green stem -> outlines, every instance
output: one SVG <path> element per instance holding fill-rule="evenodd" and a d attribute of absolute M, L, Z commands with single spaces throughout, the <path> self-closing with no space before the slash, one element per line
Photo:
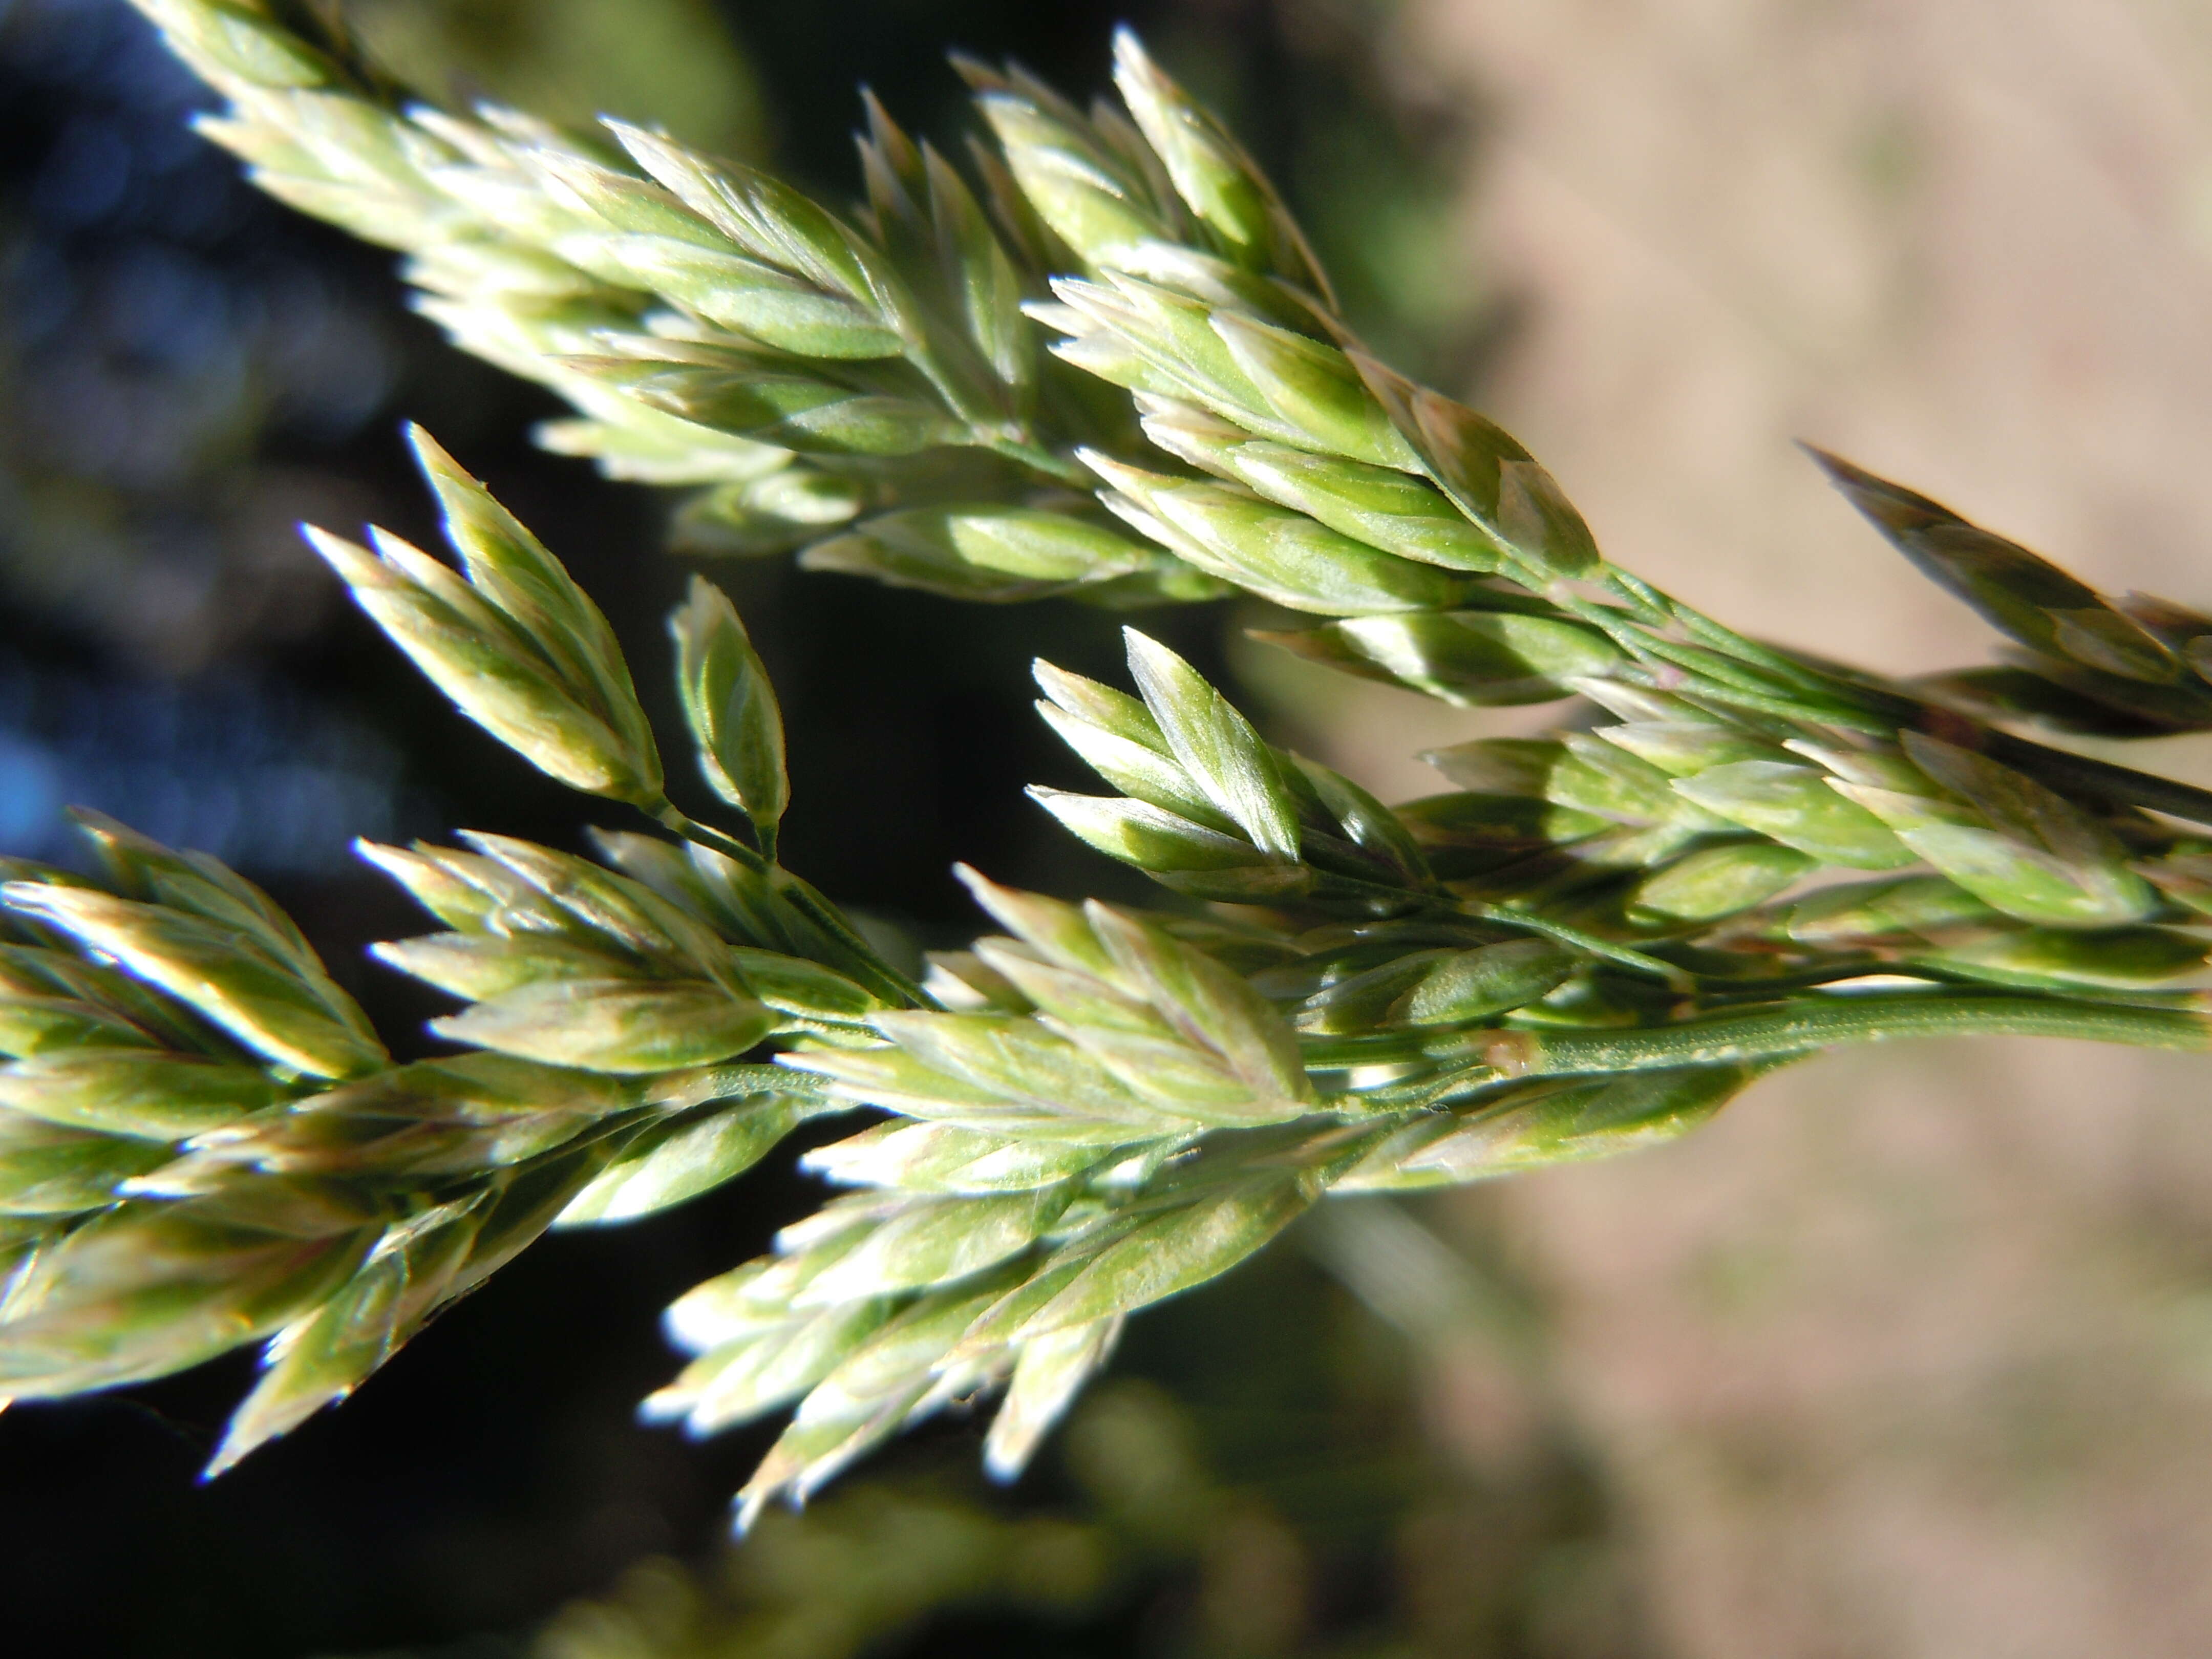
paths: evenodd
<path fill-rule="evenodd" d="M 1827 724 L 1886 737 L 1918 706 L 1899 698 L 1893 719 L 1869 711 L 1873 700 L 1863 690 L 1799 667 L 1770 668 L 1763 648 L 1747 645 L 1750 654 L 1717 648 L 1716 641 L 1737 637 L 1695 612 L 1686 612 L 1705 644 L 1666 641 L 1655 629 L 1685 621 L 1670 611 L 1650 615 L 1651 606 L 1666 597 L 1616 570 L 1607 574 L 1635 612 L 1559 589 L 1557 584 L 1533 586 L 1530 592 L 1546 596 L 1559 611 L 1598 629 L 1629 656 L 1642 673 L 1651 677 L 1650 689 L 1685 692 L 1795 722 Z M 1541 584 L 1540 574 L 1516 569 L 1504 573 L 1516 582 Z"/>
<path fill-rule="evenodd" d="M 949 411 L 969 427 L 972 445 L 1087 493 L 1096 483 L 1087 471 L 1073 461 L 1057 456 L 1029 439 L 1025 428 L 1007 422 L 1002 410 L 977 404 L 956 376 L 948 371 L 925 339 L 910 342 L 905 356 L 930 384 Z"/>
<path fill-rule="evenodd" d="M 1307 1042 L 1301 1046 L 1307 1066 L 1336 1071 L 1367 1065 L 1444 1064 L 1444 1081 L 1471 1088 L 1515 1077 L 1599 1074 L 1785 1058 L 1843 1044 L 1931 1036 L 2051 1036 L 2170 1049 L 2212 1050 L 2212 1018 L 2192 1010 L 2085 1001 L 2027 994 L 1956 994 L 1932 989 L 1924 993 L 1875 993 L 1805 997 L 1778 1006 L 1735 1012 L 1724 1010 L 1666 1024 L 1630 1028 L 1569 1030 L 1492 1029 L 1431 1036 L 1402 1032 Z"/>
<path fill-rule="evenodd" d="M 836 906 L 802 878 L 779 867 L 773 874 L 778 889 L 796 908 L 861 957 L 878 982 L 878 989 L 888 992 L 910 1007 L 936 1011 L 940 1006 L 917 983 L 885 961 L 844 917 Z"/>
<path fill-rule="evenodd" d="M 2062 793 L 2081 792 L 2165 813 L 2197 824 L 2212 825 L 2212 792 L 1992 731 L 1984 737 L 1981 748 L 1987 756 L 2033 775 Z"/>
<path fill-rule="evenodd" d="M 1484 1069 L 1531 1075 L 1594 1073 L 1729 1062 L 1804 1053 L 1838 1044 L 1933 1036 L 2033 1036 L 2105 1042 L 2148 1048 L 2197 1050 L 2212 1048 L 2212 1021 L 2199 1012 L 2075 1001 L 2048 997 L 1884 993 L 1808 999 L 1772 1010 L 1711 1015 L 1666 1026 L 1620 1030 L 1517 1032 L 1504 1036 L 1513 1051 L 1503 1066 L 1492 1060 L 1501 1033 L 1461 1039 L 1468 1048 L 1486 1041 L 1492 1047 Z"/>
<path fill-rule="evenodd" d="M 1966 717 L 1902 693 L 1849 684 L 1750 641 L 1623 572 L 1607 569 L 1608 586 L 1633 605 L 1666 605 L 1702 647 L 1764 673 L 1778 675 L 1828 706 L 1791 710 L 1787 699 L 1747 682 L 1738 689 L 1745 702 L 1766 712 L 1889 735 L 1889 728 L 1908 726 L 1942 735 Z M 1978 746 L 1991 757 L 2036 775 L 2063 793 L 2086 793 L 2212 826 L 2212 791 L 2057 749 L 1983 726 Z M 1718 665 L 1699 663 L 1629 623 L 1609 607 L 1579 602 L 1566 608 L 1601 629 L 1635 656 L 1656 656 L 1710 679 Z M 1855 704 L 1859 714 L 1838 719 L 1833 709 Z M 1883 726 L 1869 724 L 1868 715 L 1885 721 Z"/>
<path fill-rule="evenodd" d="M 1055 483 L 1089 493 L 1097 481 L 1080 465 L 1059 456 L 1040 445 L 1007 436 L 981 438 L 979 446 L 1048 477 Z"/>
<path fill-rule="evenodd" d="M 1457 908 L 1461 913 L 1528 931 L 1660 980 L 1685 993 L 1693 988 L 1692 976 L 1680 967 L 1566 924 L 1549 920 L 1507 904 L 1487 904 L 1474 901 L 1462 901 Z"/>
<path fill-rule="evenodd" d="M 665 827 L 684 838 L 728 857 L 752 872 L 768 876 L 775 866 L 760 853 L 719 830 L 693 820 L 664 798 L 644 810 Z"/>
<path fill-rule="evenodd" d="M 1653 626 L 1664 626 L 1678 606 L 1672 599 L 1632 574 L 1606 562 L 1595 580 Z"/>
<path fill-rule="evenodd" d="M 1715 1009 L 1733 1003 L 1770 1000 L 1779 994 L 1808 990 L 1877 974 L 1893 974 L 1906 977 L 1924 977 L 1944 983 L 1962 982 L 1985 987 L 1988 981 L 1955 981 L 1924 972 L 1915 965 L 1890 962 L 1872 955 L 1849 956 L 1798 971 L 1763 975 L 1697 973 L 1700 1005 Z"/>
<path fill-rule="evenodd" d="M 765 877 L 793 907 L 849 953 L 874 991 L 905 1006 L 927 1009 L 938 1005 L 920 986 L 883 959 L 831 902 L 804 880 L 764 859 L 759 853 L 718 830 L 696 822 L 665 799 L 649 810 L 656 820 L 683 838 L 731 858 L 749 870 Z"/>

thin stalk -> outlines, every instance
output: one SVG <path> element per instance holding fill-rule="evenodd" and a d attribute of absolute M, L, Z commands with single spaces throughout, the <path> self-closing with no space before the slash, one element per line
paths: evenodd
<path fill-rule="evenodd" d="M 1692 977 L 1681 968 L 1566 924 L 1547 919 L 1508 905 L 1496 905 L 1463 900 L 1456 908 L 1462 913 L 1510 927 L 1522 928 L 1658 980 L 1686 993 L 1692 988 Z"/>
<path fill-rule="evenodd" d="M 1006 436 L 979 437 L 979 446 L 1059 483 L 1089 493 L 1097 482 L 1086 468 L 1036 443 Z"/>
<path fill-rule="evenodd" d="M 656 805 L 645 808 L 656 821 L 684 838 L 729 858 L 755 874 L 769 875 L 775 866 L 757 850 L 712 827 L 696 823 L 664 798 Z"/>
<path fill-rule="evenodd" d="M 1060 483 L 1089 491 L 1095 483 L 1087 470 L 1070 459 L 1058 456 L 1030 440 L 1025 423 L 1007 422 L 1002 410 L 978 404 L 957 377 L 948 371 L 925 343 L 915 341 L 908 349 L 905 359 L 917 368 L 951 412 L 969 428 L 971 443 Z"/>
<path fill-rule="evenodd" d="M 1657 603 L 1668 607 L 1702 646 L 1755 669 L 1781 675 L 1814 694 L 1846 699 L 1867 714 L 1887 719 L 1886 726 L 1801 708 L 1793 717 L 1888 735 L 1892 727 L 1911 727 L 1942 736 L 1956 732 L 1962 723 L 1975 727 L 1981 752 L 2045 780 L 2062 793 L 2084 792 L 2212 826 L 2212 791 L 2054 748 L 1999 731 L 1952 710 L 1897 692 L 1847 684 L 1752 641 L 1622 572 L 1607 568 L 1608 585 L 1632 603 Z M 1711 681 L 1716 674 L 1620 619 L 1608 607 L 1570 600 L 1564 603 L 1579 617 L 1601 628 L 1633 656 L 1657 656 Z M 1747 685 L 1728 698 L 1771 713 L 1791 714 L 1786 701 Z"/>
<path fill-rule="evenodd" d="M 1984 753 L 2040 777 L 2062 792 L 2084 792 L 2212 826 L 2212 791 L 2063 750 L 1996 730 L 1959 713 L 1900 693 L 1844 682 L 1753 641 L 1622 571 L 1607 567 L 1601 580 L 1626 603 L 1648 615 L 1656 610 L 1687 629 L 1698 643 L 1686 648 L 1657 638 L 1615 608 L 1565 593 L 1553 596 L 1560 608 L 1603 631 L 1639 660 L 1659 659 L 1707 682 L 1715 698 L 1789 718 L 1890 736 L 1897 727 L 1911 727 L 1943 735 L 1970 725 Z M 1713 657 L 1733 661 L 1759 674 L 1778 676 L 1821 700 L 1824 707 L 1794 705 L 1774 690 L 1723 674 Z"/>
<path fill-rule="evenodd" d="M 1907 700 L 1832 674 L 1821 667 L 1795 658 L 1787 652 L 1742 635 L 1690 606 L 1620 573 L 1636 589 L 1650 594 L 1667 605 L 1692 642 L 1705 647 L 1807 690 L 1830 697 L 1840 697 L 1873 713 L 1902 706 Z"/>
<path fill-rule="evenodd" d="M 1615 641 L 1640 658 L 1657 660 L 1717 689 L 1711 694 L 1804 721 L 1884 735 L 1894 729 L 1895 720 L 1865 708 L 1859 701 L 1778 682 L 1774 674 L 1705 646 L 1665 639 L 1647 629 L 1622 627 L 1615 629 Z"/>
<path fill-rule="evenodd" d="M 1431 1035 L 1407 1031 L 1304 1042 L 1300 1048 L 1307 1067 L 1327 1070 L 1427 1061 L 1445 1064 L 1444 1078 L 1467 1086 L 1530 1076 L 1591 1075 L 1768 1060 L 1808 1054 L 1840 1044 L 1930 1036 L 2033 1036 L 2107 1042 L 2137 1047 L 2191 1050 L 2212 1049 L 2212 1018 L 2196 1010 L 2070 1000 L 2033 994 L 1954 994 L 1932 989 L 1925 993 L 1873 993 L 1803 999 L 1786 1005 L 1739 1012 L 1725 1010 L 1661 1025 L 1606 1029 L 1496 1029 Z"/>
<path fill-rule="evenodd" d="M 1667 1026 L 1609 1031 L 1511 1033 L 1508 1039 L 1516 1051 L 1499 1070 L 1528 1075 L 1604 1073 L 1737 1061 L 1803 1053 L 1839 1044 L 1929 1036 L 2032 1036 L 2106 1042 L 2147 1048 L 2189 1050 L 2212 1049 L 2212 1021 L 2198 1012 L 2080 1001 L 2033 995 L 1952 995 L 1938 993 L 1887 993 L 1828 997 L 1765 1011 L 1715 1014 Z"/>
<path fill-rule="evenodd" d="M 2044 745 L 1998 731 L 1988 731 L 1981 744 L 1983 753 L 2039 777 L 2062 793 L 2086 793 L 2161 812 L 2197 824 L 2212 826 L 2212 791 Z M 1958 717 L 1943 711 L 1954 724 Z"/>
<path fill-rule="evenodd" d="M 1761 666 L 1709 647 L 1660 640 L 1653 629 L 1678 619 L 1671 616 L 1641 622 L 1619 607 L 1561 591 L 1554 585 L 1549 595 L 1559 611 L 1600 629 L 1653 679 L 1650 689 L 1702 696 L 1729 706 L 1747 708 L 1795 722 L 1831 725 L 1887 737 L 1919 706 L 1899 698 L 1897 718 L 1886 720 L 1862 708 L 1858 689 L 1828 684 L 1829 696 L 1819 706 L 1808 706 L 1805 690 L 1793 696 L 1787 686 L 1778 687 Z"/>
<path fill-rule="evenodd" d="M 909 1007 L 936 1008 L 936 1002 L 917 984 L 884 959 L 826 898 L 801 878 L 768 861 L 757 852 L 720 831 L 697 823 L 665 799 L 652 813 L 658 822 L 684 839 L 732 859 L 751 872 L 765 876 L 793 907 L 850 953 L 876 990 Z"/>
<path fill-rule="evenodd" d="M 1769 1000 L 1778 994 L 1812 989 L 1876 975 L 1890 975 L 1945 983 L 1961 982 L 1986 986 L 1987 981 L 1954 981 L 1908 964 L 1901 964 L 1869 955 L 1844 958 L 1816 968 L 1765 976 L 1752 975 L 1735 975 L 1696 972 L 1700 1004 L 1710 1006 Z"/>
<path fill-rule="evenodd" d="M 1599 585 L 1614 595 L 1652 625 L 1665 625 L 1677 607 L 1672 599 L 1642 580 L 1607 562 L 1595 580 Z"/>

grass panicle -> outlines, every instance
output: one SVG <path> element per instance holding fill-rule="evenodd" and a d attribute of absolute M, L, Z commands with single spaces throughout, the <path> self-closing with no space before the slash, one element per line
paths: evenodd
<path fill-rule="evenodd" d="M 603 832 L 593 859 L 484 833 L 459 847 L 362 848 L 437 923 L 376 953 L 462 1005 L 432 1025 L 453 1053 L 398 1065 L 276 907 L 222 866 L 87 817 L 102 878 L 9 866 L 0 1005 L 0 1393 L 46 1397 L 139 1382 L 260 1341 L 266 1366 L 216 1455 L 217 1469 L 352 1390 L 429 1318 L 550 1227 L 624 1221 L 726 1182 L 817 1115 L 871 1113 L 802 1161 L 842 1194 L 668 1310 L 686 1365 L 643 1409 L 699 1435 L 789 1409 L 738 1511 L 805 1498 L 907 1425 L 999 1393 L 985 1462 L 1012 1480 L 1141 1310 L 1226 1273 L 1330 1194 L 1409 1191 L 1612 1154 L 1680 1136 L 1765 1073 L 1844 1042 L 2020 1033 L 2193 1050 L 2212 1047 L 2200 975 L 2212 944 L 2212 795 L 2046 742 L 2054 732 L 2142 737 L 2212 727 L 2212 617 L 2141 594 L 2113 599 L 1912 491 L 1815 456 L 1881 534 L 2005 636 L 2000 664 L 1898 682 L 1745 637 L 1611 565 L 1550 472 L 1484 416 L 1399 375 L 1362 349 L 1282 200 L 1238 144 L 1123 32 L 1115 47 L 1121 106 L 1081 109 L 1022 70 L 961 61 L 981 121 L 962 161 L 915 141 L 870 100 L 854 214 L 634 126 L 566 135 L 512 110 L 444 111 L 397 97 L 336 32 L 307 38 L 255 0 L 137 0 L 229 106 L 202 124 L 276 197 L 404 252 L 419 306 L 465 348 L 556 390 L 576 411 L 541 436 L 620 477 L 688 489 L 678 540 L 994 603 L 1057 594 L 1124 609 L 1248 592 L 1309 618 L 1257 636 L 1312 661 L 1468 708 L 1580 700 L 1554 736 L 1465 740 L 1428 755 L 1446 788 L 1394 808 L 1264 732 L 1184 659 L 1133 628 L 1125 686 L 1038 664 L 1039 708 L 1105 793 L 1032 792 L 1069 832 L 1167 890 L 1158 909 L 1072 903 L 964 874 L 993 930 L 911 980 L 779 858 L 789 785 L 776 696 L 735 607 L 703 580 L 670 620 L 684 727 L 727 826 L 678 811 L 621 649 L 555 556 L 426 436 L 416 441 L 460 568 L 390 538 L 313 539 L 368 613 L 468 715 L 544 772 L 657 824 Z"/>

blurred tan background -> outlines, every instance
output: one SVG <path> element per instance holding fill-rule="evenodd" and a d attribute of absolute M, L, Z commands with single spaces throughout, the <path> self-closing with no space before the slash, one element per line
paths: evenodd
<path fill-rule="evenodd" d="M 1741 627 L 1891 671 L 1927 671 L 1984 656 L 1982 625 L 1886 550 L 1791 447 L 1799 436 L 1836 448 L 2057 558 L 2100 586 L 2212 596 L 2212 6 L 2166 0 L 1407 0 L 1382 49 L 1408 96 L 1484 108 L 1457 232 L 1473 304 L 1504 307 L 1503 348 L 1472 392 L 1557 472 L 1615 559 Z M 1603 1167 L 1547 1174 L 1455 1200 L 1452 1222 L 1500 1243 L 1547 1307 L 1542 1382 L 1626 1515 L 1625 1547 L 1658 1646 L 1695 1656 L 2185 1655 L 2212 1651 L 2212 1105 L 2201 1065 L 2021 1042 L 1849 1053 L 1763 1085 L 1689 1144 Z M 1406 751 L 1484 723 L 1380 689 L 1334 702 L 1322 719 L 1334 759 L 1399 797 L 1439 787 Z M 1479 1461 L 1510 1409 L 1472 1352 L 1433 1389 L 1445 1437 Z"/>

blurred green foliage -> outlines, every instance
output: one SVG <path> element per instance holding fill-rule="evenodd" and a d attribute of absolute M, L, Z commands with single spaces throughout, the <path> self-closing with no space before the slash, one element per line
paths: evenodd
<path fill-rule="evenodd" d="M 349 0 L 345 14 L 386 68 L 400 81 L 434 94 L 490 98 L 564 125 L 585 126 L 603 113 L 662 125 L 690 144 L 732 155 L 750 155 L 762 149 L 768 118 L 756 72 L 711 0 Z"/>

